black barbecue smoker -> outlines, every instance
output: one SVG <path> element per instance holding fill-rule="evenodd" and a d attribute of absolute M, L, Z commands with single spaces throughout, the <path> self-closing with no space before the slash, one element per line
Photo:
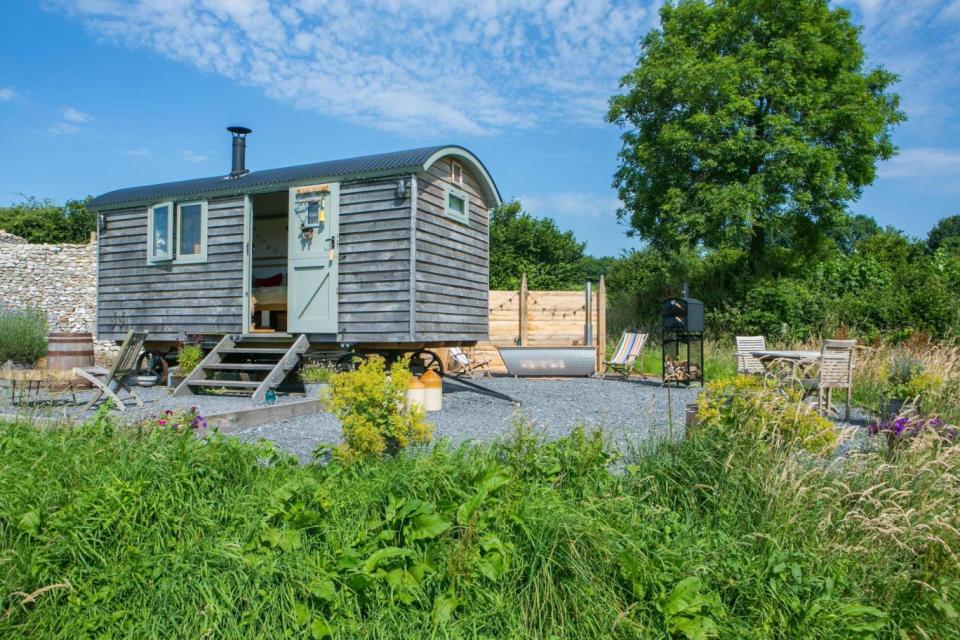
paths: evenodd
<path fill-rule="evenodd" d="M 704 307 L 701 301 L 687 297 L 676 297 L 665 300 L 661 305 L 662 355 L 662 370 L 664 382 L 687 386 L 695 382 L 704 383 L 703 365 L 704 361 Z"/>

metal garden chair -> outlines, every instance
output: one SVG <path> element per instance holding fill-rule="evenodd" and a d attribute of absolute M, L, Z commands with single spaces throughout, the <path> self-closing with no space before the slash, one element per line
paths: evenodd
<path fill-rule="evenodd" d="M 455 376 L 467 375 L 471 378 L 475 378 L 478 372 L 482 375 L 490 375 L 489 366 L 490 360 L 474 360 L 459 348 L 455 347 L 451 347 L 448 351 L 452 360 L 453 370 L 450 372 Z"/>

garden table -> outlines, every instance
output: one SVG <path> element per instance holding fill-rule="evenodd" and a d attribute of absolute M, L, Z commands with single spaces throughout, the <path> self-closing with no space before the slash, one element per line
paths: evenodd
<path fill-rule="evenodd" d="M 780 360 L 800 363 L 804 363 L 819 360 L 821 353 L 818 351 L 804 350 L 766 350 L 750 352 L 752 355 L 765 363 Z"/>
<path fill-rule="evenodd" d="M 779 380 L 778 384 L 783 388 L 794 387 L 806 394 L 813 386 L 813 380 L 808 374 L 812 367 L 819 365 L 821 357 L 821 351 L 803 350 L 764 350 L 751 352 L 751 355 L 760 360 L 767 370 L 768 374 Z"/>
<path fill-rule="evenodd" d="M 28 399 L 31 391 L 38 397 L 41 386 L 52 386 L 58 383 L 69 389 L 74 402 L 77 402 L 74 388 L 76 377 L 71 370 L 45 369 L 18 369 L 0 368 L 0 379 L 10 382 L 11 402 L 15 404 L 18 384 L 20 385 L 20 401 L 23 402 Z"/>

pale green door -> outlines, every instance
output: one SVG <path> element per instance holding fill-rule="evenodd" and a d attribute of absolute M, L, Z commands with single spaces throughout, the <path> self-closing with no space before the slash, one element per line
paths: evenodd
<path fill-rule="evenodd" d="M 339 248 L 337 244 L 339 201 L 339 182 L 290 188 L 288 247 L 288 301 L 287 330 L 291 333 L 311 333 L 334 334 L 338 331 L 337 312 L 337 268 Z"/>

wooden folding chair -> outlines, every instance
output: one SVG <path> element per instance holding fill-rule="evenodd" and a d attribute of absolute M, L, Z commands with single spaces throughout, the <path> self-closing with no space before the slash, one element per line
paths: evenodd
<path fill-rule="evenodd" d="M 108 371 L 101 368 L 74 368 L 72 373 L 88 381 L 94 386 L 94 394 L 88 403 L 84 406 L 84 410 L 88 410 L 105 396 L 112 400 L 116 410 L 125 411 L 126 407 L 123 399 L 118 395 L 120 391 L 125 391 L 128 397 L 132 397 L 138 406 L 143 406 L 143 402 L 140 398 L 127 384 L 127 378 L 136 373 L 138 359 L 148 332 L 135 332 L 131 329 L 127 333 L 113 366 Z"/>
<path fill-rule="evenodd" d="M 476 378 L 477 373 L 489 375 L 489 360 L 485 360 L 481 361 L 472 359 L 460 349 L 456 347 L 452 347 L 448 349 L 452 362 L 450 363 L 456 367 L 450 372 L 456 377 L 467 375 L 472 378 Z"/>
<path fill-rule="evenodd" d="M 609 369 L 613 370 L 623 376 L 625 380 L 629 378 L 637 361 L 641 354 L 649 335 L 645 333 L 632 333 L 624 332 L 613 355 L 609 360 L 604 362 L 604 367 L 600 377 L 604 379 Z"/>

